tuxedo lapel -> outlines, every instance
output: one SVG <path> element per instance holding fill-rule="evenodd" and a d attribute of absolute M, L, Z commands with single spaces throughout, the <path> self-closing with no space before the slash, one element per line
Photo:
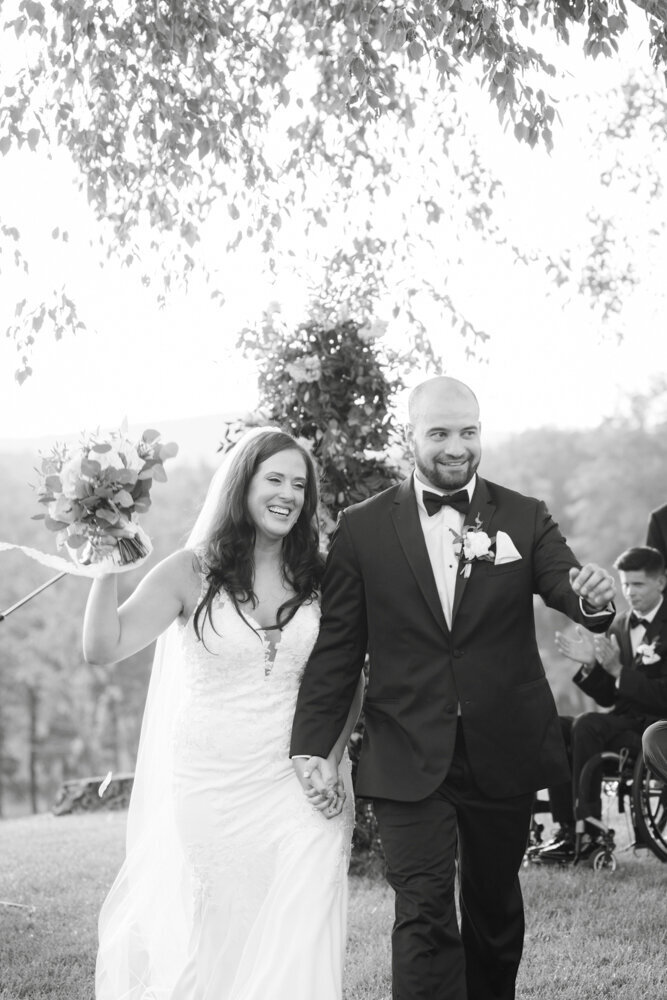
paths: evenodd
<path fill-rule="evenodd" d="M 433 573 L 419 516 L 412 478 L 408 477 L 398 488 L 391 513 L 400 543 L 415 579 L 429 608 L 444 632 L 449 633 Z"/>
<path fill-rule="evenodd" d="M 492 502 L 486 481 L 478 476 L 469 511 L 465 518 L 463 527 L 479 525 L 479 529 L 488 533 L 491 520 L 496 509 L 496 505 Z M 462 600 L 471 574 L 475 572 L 476 559 L 470 564 L 470 574 L 465 575 L 463 571 L 466 564 L 462 552 L 456 579 L 452 612 L 452 623 L 453 623 Z"/>
<path fill-rule="evenodd" d="M 624 612 L 622 620 L 621 627 L 618 631 L 618 636 L 620 652 L 620 657 L 622 665 L 627 665 L 632 666 L 635 658 L 632 649 L 630 634 L 630 629 L 629 622 L 630 612 Z"/>

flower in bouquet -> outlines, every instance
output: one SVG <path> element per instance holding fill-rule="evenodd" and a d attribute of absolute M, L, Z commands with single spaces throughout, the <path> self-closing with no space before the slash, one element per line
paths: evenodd
<path fill-rule="evenodd" d="M 146 512 L 151 504 L 150 493 L 153 481 L 166 482 L 164 462 L 177 454 L 178 448 L 175 443 L 161 443 L 159 431 L 145 430 L 138 442 L 129 439 L 126 425 L 104 436 L 99 432 L 83 436 L 78 446 L 56 445 L 48 456 L 42 457 L 38 500 L 47 508 L 46 513 L 35 515 L 35 519 L 43 519 L 48 530 L 55 532 L 58 548 L 66 548 L 74 561 L 84 565 L 110 560 L 117 565 L 126 565 L 146 556 L 150 550 L 150 541 L 138 523 L 138 515 Z"/>

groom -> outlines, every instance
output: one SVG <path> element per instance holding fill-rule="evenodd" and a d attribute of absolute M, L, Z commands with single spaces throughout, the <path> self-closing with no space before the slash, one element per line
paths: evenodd
<path fill-rule="evenodd" d="M 457 380 L 438 376 L 419 385 L 410 396 L 408 438 L 415 461 L 414 475 L 397 487 L 347 509 L 339 519 L 325 570 L 321 629 L 302 681 L 293 727 L 291 755 L 302 780 L 308 754 L 326 757 L 343 728 L 367 650 L 371 661 L 365 709 L 366 727 L 356 783 L 357 795 L 372 798 L 387 862 L 387 877 L 396 894 L 392 948 L 393 1000 L 511 1000 L 522 949 L 524 922 L 518 874 L 527 841 L 533 791 L 566 778 L 569 773 L 553 698 L 539 657 L 533 615 L 533 594 L 594 631 L 603 631 L 612 619 L 613 578 L 593 563 L 580 567 L 543 503 L 486 481 L 475 474 L 481 458 L 479 410 L 473 391 Z M 459 932 L 454 903 L 455 862 L 460 878 L 461 927 Z"/>

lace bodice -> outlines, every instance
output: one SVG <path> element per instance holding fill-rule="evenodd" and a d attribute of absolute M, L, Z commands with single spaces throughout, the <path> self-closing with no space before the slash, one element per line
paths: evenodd
<path fill-rule="evenodd" d="M 176 738 L 201 752 L 222 755 L 263 752 L 270 757 L 284 759 L 288 752 L 292 718 L 301 677 L 318 632 L 320 612 L 317 602 L 302 605 L 283 629 L 274 650 L 264 633 L 249 615 L 242 619 L 228 595 L 220 594 L 213 602 L 211 620 L 206 619 L 203 629 L 203 642 L 197 639 L 191 619 L 181 628 L 180 637 L 186 694 L 177 719 Z"/>

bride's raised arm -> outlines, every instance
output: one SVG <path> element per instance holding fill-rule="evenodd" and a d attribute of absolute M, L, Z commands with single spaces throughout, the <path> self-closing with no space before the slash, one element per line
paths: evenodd
<path fill-rule="evenodd" d="M 87 603 L 83 629 L 83 650 L 86 661 L 92 664 L 105 664 L 118 662 L 146 647 L 178 617 L 194 608 L 199 592 L 200 580 L 192 550 L 183 549 L 166 558 L 150 571 L 127 600 L 118 608 L 116 574 L 109 574 L 94 580 Z"/>

